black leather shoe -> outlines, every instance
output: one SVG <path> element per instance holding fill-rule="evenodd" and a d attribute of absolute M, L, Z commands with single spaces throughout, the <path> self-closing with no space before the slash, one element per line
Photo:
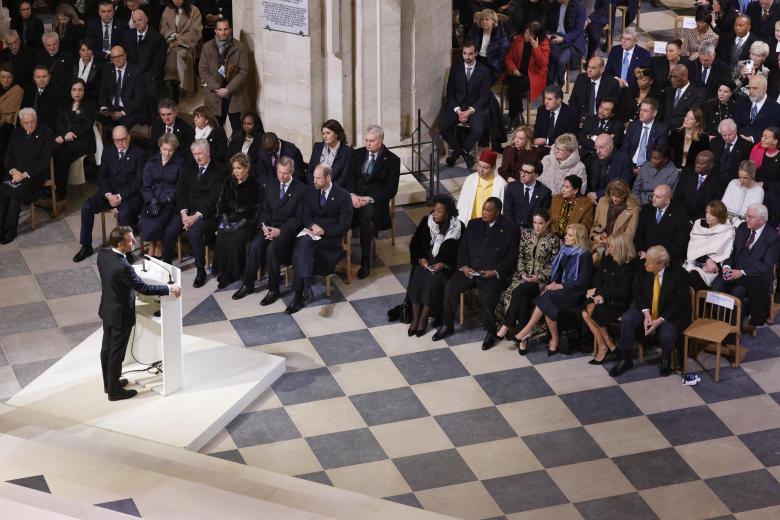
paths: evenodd
<path fill-rule="evenodd" d="M 17 232 L 15 230 L 13 231 L 7 231 L 0 242 L 0 244 L 5 245 L 10 243 L 14 241 L 17 236 Z"/>
<path fill-rule="evenodd" d="M 465 162 L 468 170 L 472 170 L 473 167 L 475 163 L 475 159 L 474 158 L 471 154 L 467 153 L 464 152 L 462 156 L 463 156 Z"/>
<path fill-rule="evenodd" d="M 207 275 L 205 271 L 201 271 L 197 273 L 193 283 L 193 288 L 199 288 L 206 284 L 207 279 Z"/>
<path fill-rule="evenodd" d="M 661 363 L 659 367 L 659 374 L 664 377 L 670 376 L 671 372 L 670 359 L 666 356 L 661 356 Z"/>
<path fill-rule="evenodd" d="M 453 155 L 448 155 L 445 160 L 447 167 L 454 167 L 455 164 L 457 160 L 457 157 Z"/>
<path fill-rule="evenodd" d="M 313 297 L 314 298 L 312 289 L 310 287 L 304 289 L 302 295 L 303 302 L 307 302 L 313 300 Z"/>
<path fill-rule="evenodd" d="M 136 390 L 123 390 L 122 392 L 114 395 L 109 395 L 108 398 L 109 401 L 115 401 L 128 399 L 133 397 L 138 394 Z"/>
<path fill-rule="evenodd" d="M 80 250 L 74 255 L 73 260 L 75 262 L 80 262 L 92 255 L 94 251 L 91 246 L 82 246 Z"/>
<path fill-rule="evenodd" d="M 279 298 L 279 294 L 277 291 L 269 290 L 260 302 L 260 306 L 267 306 L 272 304 Z"/>
<path fill-rule="evenodd" d="M 296 296 L 288 307 L 286 308 L 285 313 L 291 315 L 299 311 L 304 307 L 304 303 L 302 297 Z"/>
<path fill-rule="evenodd" d="M 129 384 L 128 380 L 124 378 L 120 378 L 122 379 L 119 379 L 119 385 L 122 389 L 123 388 Z M 104 389 L 104 393 L 108 393 L 108 391 L 105 387 Z"/>
<path fill-rule="evenodd" d="M 415 333 L 416 337 L 423 337 L 427 332 L 427 322 L 420 325 L 419 326 Z"/>
<path fill-rule="evenodd" d="M 251 289 L 245 285 L 243 285 L 230 297 L 234 300 L 238 300 L 243 298 L 253 293 L 255 289 Z"/>
<path fill-rule="evenodd" d="M 231 282 L 223 281 L 219 281 L 217 287 L 217 289 L 223 289 L 230 285 Z"/>
<path fill-rule="evenodd" d="M 364 260 L 362 261 L 361 262 L 361 266 L 357 274 L 358 278 L 360 279 L 364 279 L 368 277 L 370 273 L 370 266 L 368 261 Z"/>
<path fill-rule="evenodd" d="M 483 351 L 489 350 L 490 349 L 496 345 L 494 334 L 489 332 L 484 339 L 481 347 Z"/>
<path fill-rule="evenodd" d="M 454 330 L 453 327 L 449 327 L 444 325 L 437 329 L 436 333 L 432 337 L 432 341 L 438 341 L 443 339 L 452 334 Z"/>
<path fill-rule="evenodd" d="M 630 359 L 625 360 L 621 359 L 617 363 L 610 371 L 609 374 L 613 377 L 617 377 L 629 370 L 633 368 L 633 361 Z"/>
<path fill-rule="evenodd" d="M 409 337 L 413 337 L 416 333 L 416 329 L 414 329 L 410 326 L 407 331 L 408 338 Z"/>

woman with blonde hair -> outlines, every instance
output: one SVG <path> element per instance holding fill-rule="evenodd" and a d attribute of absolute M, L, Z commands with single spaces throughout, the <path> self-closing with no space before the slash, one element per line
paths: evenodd
<path fill-rule="evenodd" d="M 528 323 L 514 336 L 519 348 L 519 353 L 522 357 L 527 354 L 527 342 L 535 325 L 544 317 L 550 334 L 550 340 L 546 355 L 551 356 L 556 353 L 559 342 L 557 323 L 560 310 L 577 306 L 584 302 L 586 291 L 590 286 L 593 273 L 593 267 L 588 238 L 588 230 L 583 224 L 569 224 L 566 229 L 562 247 L 553 261 L 550 276 L 550 281 L 539 296 L 533 302 L 535 306 Z"/>
<path fill-rule="evenodd" d="M 494 83 L 504 70 L 504 60 L 510 46 L 510 42 L 502 23 L 508 19 L 505 15 L 496 13 L 493 9 L 485 9 L 474 14 L 474 22 L 467 36 L 476 42 L 477 59 L 488 67 L 492 74 Z"/>
<path fill-rule="evenodd" d="M 689 274 L 689 284 L 695 291 L 707 289 L 718 275 L 724 261 L 731 255 L 735 233 L 735 228 L 728 221 L 728 210 L 721 200 L 712 200 L 705 206 L 705 217 L 695 221 L 690 233 L 686 258 L 683 266 Z"/>
<path fill-rule="evenodd" d="M 584 195 L 584 187 L 587 186 L 587 177 L 585 165 L 581 162 L 578 150 L 578 142 L 576 136 L 570 132 L 559 136 L 555 141 L 549 154 L 542 159 L 543 172 L 537 181 L 541 182 L 551 190 L 554 195 L 561 193 L 564 179 L 570 175 L 575 175 L 580 178 L 583 182 L 581 189 Z"/>
<path fill-rule="evenodd" d="M 531 127 L 527 126 L 521 126 L 515 130 L 510 145 L 504 148 L 502 156 L 502 163 L 497 172 L 508 182 L 513 182 L 520 179 L 520 170 L 523 162 L 530 159 L 535 160 L 539 160 L 540 156 L 540 151 L 533 143 L 533 131 Z"/>
<path fill-rule="evenodd" d="M 605 194 L 599 201 L 596 207 L 594 222 L 590 233 L 591 247 L 593 254 L 594 263 L 598 263 L 607 248 L 607 239 L 614 234 L 625 234 L 632 241 L 637 227 L 640 208 L 637 200 L 631 193 L 628 185 L 623 179 L 615 179 L 608 184 Z"/>
<path fill-rule="evenodd" d="M 54 19 L 51 30 L 57 33 L 60 39 L 60 49 L 76 54 L 78 50 L 80 41 L 84 38 L 85 28 L 84 22 L 79 17 L 75 9 L 69 4 L 63 2 L 57 6 Z"/>
<path fill-rule="evenodd" d="M 682 126 L 671 130 L 668 141 L 671 152 L 672 160 L 677 167 L 683 170 L 693 170 L 694 160 L 698 153 L 709 149 L 709 139 L 705 133 L 705 120 L 703 112 L 700 108 L 693 108 L 686 113 Z"/>
<path fill-rule="evenodd" d="M 722 199 L 728 211 L 729 222 L 736 228 L 746 220 L 746 214 L 747 210 L 751 205 L 758 204 L 762 204 L 764 199 L 764 191 L 763 187 L 759 185 L 756 179 L 757 168 L 753 161 L 747 160 L 741 162 L 738 169 L 738 178 L 731 180 L 728 184 Z"/>
<path fill-rule="evenodd" d="M 594 276 L 592 287 L 586 293 L 588 303 L 582 313 L 583 319 L 593 334 L 597 349 L 593 359 L 588 363 L 596 365 L 601 364 L 606 360 L 608 353 L 615 351 L 615 344 L 608 332 L 607 325 L 617 320 L 628 308 L 631 303 L 634 276 L 637 268 L 637 254 L 633 242 L 633 237 L 623 233 L 613 233 L 606 241 L 606 251 Z"/>

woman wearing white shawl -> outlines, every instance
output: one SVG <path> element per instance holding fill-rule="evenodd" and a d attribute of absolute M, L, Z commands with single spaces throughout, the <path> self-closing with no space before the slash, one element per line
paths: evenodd
<path fill-rule="evenodd" d="M 700 219 L 695 222 L 691 231 L 686 260 L 683 266 L 689 273 L 689 279 L 691 287 L 698 291 L 708 288 L 720 271 L 721 263 L 731 255 L 735 231 L 734 227 L 727 222 L 728 214 L 726 207 L 720 200 L 713 200 L 706 205 L 704 219 Z"/>

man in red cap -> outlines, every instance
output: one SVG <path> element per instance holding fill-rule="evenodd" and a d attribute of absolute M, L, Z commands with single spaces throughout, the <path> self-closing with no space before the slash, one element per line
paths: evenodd
<path fill-rule="evenodd" d="M 470 219 L 480 217 L 484 202 L 491 197 L 495 197 L 503 201 L 507 182 L 499 175 L 494 174 L 497 160 L 497 153 L 491 150 L 483 150 L 480 155 L 476 172 L 469 175 L 462 186 L 457 206 L 460 220 L 467 225 Z"/>

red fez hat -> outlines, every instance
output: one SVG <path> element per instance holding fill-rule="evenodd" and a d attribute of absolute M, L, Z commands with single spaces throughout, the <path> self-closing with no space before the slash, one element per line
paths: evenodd
<path fill-rule="evenodd" d="M 483 150 L 480 155 L 479 160 L 483 162 L 487 163 L 491 165 L 491 167 L 495 167 L 497 160 L 497 153 L 492 150 Z"/>

